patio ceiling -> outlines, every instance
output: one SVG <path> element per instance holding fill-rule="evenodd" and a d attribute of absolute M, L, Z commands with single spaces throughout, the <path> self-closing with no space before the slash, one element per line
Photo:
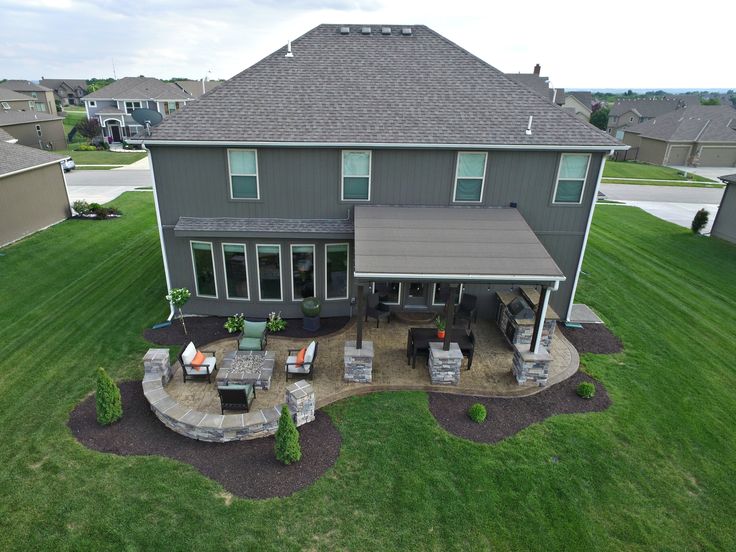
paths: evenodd
<path fill-rule="evenodd" d="M 517 209 L 513 208 L 356 206 L 354 219 L 355 235 L 355 277 L 364 281 L 393 280 L 499 283 L 527 282 L 541 284 L 554 284 L 566 278 Z"/>

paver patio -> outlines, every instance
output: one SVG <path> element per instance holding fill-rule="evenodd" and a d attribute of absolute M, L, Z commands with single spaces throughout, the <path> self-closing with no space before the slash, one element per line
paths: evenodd
<path fill-rule="evenodd" d="M 466 370 L 467 359 L 463 360 L 459 386 L 439 386 L 431 385 L 425 357 L 418 357 L 415 370 L 406 362 L 406 343 L 409 324 L 393 320 L 390 325 L 382 324 L 377 330 L 373 324 L 367 324 L 364 330 L 364 340 L 373 342 L 375 352 L 372 384 L 343 382 L 344 364 L 343 355 L 345 341 L 355 339 L 354 323 L 331 335 L 317 338 L 319 348 L 313 382 L 318 408 L 352 395 L 385 390 L 421 390 L 495 397 L 527 396 L 545 388 L 532 383 L 518 385 L 512 373 L 513 353 L 493 321 L 480 320 L 472 326 L 476 336 L 475 354 L 471 370 Z M 284 338 L 270 334 L 267 349 L 276 353 L 276 362 L 270 390 L 258 390 L 251 409 L 262 409 L 283 403 L 287 383 L 283 366 L 289 349 L 297 349 L 308 345 L 309 339 Z M 175 374 L 166 388 L 171 397 L 184 406 L 198 410 L 220 413 L 220 403 L 214 382 L 183 382 L 178 363 L 173 367 Z M 552 360 L 548 386 L 563 380 L 575 373 L 579 365 L 578 352 L 558 330 L 552 342 Z M 225 354 L 236 349 L 236 341 L 234 337 L 207 344 L 197 344 L 200 349 L 215 351 L 219 367 Z"/>

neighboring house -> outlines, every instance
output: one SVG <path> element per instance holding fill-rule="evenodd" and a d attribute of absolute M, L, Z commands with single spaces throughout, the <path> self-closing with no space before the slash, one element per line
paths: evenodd
<path fill-rule="evenodd" d="M 14 137 L 1 128 L 0 129 L 0 141 L 9 143 L 14 144 L 18 142 L 18 140 Z"/>
<path fill-rule="evenodd" d="M 732 243 L 736 244 L 736 174 L 724 175 L 719 179 L 727 185 L 725 190 L 711 230 L 711 235 L 728 241 Z"/>
<path fill-rule="evenodd" d="M 569 109 L 582 120 L 588 122 L 592 113 L 593 99 L 592 93 L 588 91 L 569 91 L 565 93 L 563 108 Z"/>
<path fill-rule="evenodd" d="M 35 111 L 35 106 L 36 102 L 32 97 L 4 88 L 0 87 L 0 112 L 14 110 L 19 111 L 24 110 L 31 111 Z"/>
<path fill-rule="evenodd" d="M 634 148 L 638 148 L 636 159 L 640 161 L 654 164 L 679 166 L 688 165 L 693 166 L 732 167 L 736 166 L 736 110 L 729 106 L 720 105 L 712 106 L 695 105 L 668 113 L 645 122 L 625 129 L 623 141 Z"/>
<path fill-rule="evenodd" d="M 66 148 L 67 144 L 63 124 L 63 118 L 49 114 L 30 111 L 0 110 L 0 128 L 18 140 L 19 144 L 35 148 L 53 150 Z"/>
<path fill-rule="evenodd" d="M 70 206 L 63 171 L 60 164 L 62 157 L 43 151 L 5 142 L 0 135 L 0 247 L 64 220 L 71 215 Z"/>
<path fill-rule="evenodd" d="M 0 87 L 31 97 L 35 104 L 30 109 L 34 111 L 48 113 L 54 115 L 58 115 L 54 95 L 52 90 L 29 81 L 21 80 L 7 80 L 0 83 Z"/>
<path fill-rule="evenodd" d="M 224 82 L 220 80 L 206 80 L 205 79 L 198 81 L 190 80 L 176 81 L 173 83 L 179 87 L 194 98 L 199 98 L 204 94 L 214 89 Z"/>
<path fill-rule="evenodd" d="M 569 316 L 605 155 L 627 147 L 561 109 L 425 26 L 359 27 L 320 25 L 293 42 L 291 57 L 283 47 L 160 124 L 143 142 L 150 153 L 167 285 L 192 289 L 189 313 L 229 315 L 239 311 L 258 318 L 278 310 L 286 317 L 301 317 L 301 298 L 314 295 L 322 300 L 322 316 L 343 316 L 352 313 L 359 285 L 374 287 L 393 308 L 436 310 L 448 285 L 463 284 L 463 293 L 477 294 L 481 317 L 494 317 L 497 291 L 522 283 L 540 285 L 558 313 Z M 350 71 L 336 66 L 337 60 L 349 65 Z"/>
<path fill-rule="evenodd" d="M 658 98 L 646 99 L 624 100 L 615 103 L 609 112 L 607 132 L 622 141 L 624 134 L 624 129 L 655 118 L 660 116 L 699 102 L 696 96 L 688 97 L 683 95 L 665 99 Z"/>
<path fill-rule="evenodd" d="M 39 82 L 39 84 L 52 90 L 56 99 L 60 102 L 62 106 L 71 105 L 82 105 L 82 99 L 87 92 L 87 82 L 83 79 L 48 79 L 42 78 Z"/>
<path fill-rule="evenodd" d="M 548 77 L 540 76 L 541 70 L 541 66 L 537 63 L 534 68 L 533 73 L 529 74 L 515 73 L 507 73 L 506 76 L 531 89 L 541 96 L 548 99 L 553 103 L 559 106 L 565 105 L 565 92 L 563 88 L 553 88 Z"/>
<path fill-rule="evenodd" d="M 137 134 L 143 127 L 129 115 L 135 110 L 143 108 L 157 111 L 165 117 L 183 107 L 194 98 L 181 88 L 172 83 L 167 83 L 155 78 L 141 77 L 125 77 L 89 94 L 83 98 L 88 118 L 97 118 L 103 130 L 103 134 L 113 142 L 120 142 Z"/>

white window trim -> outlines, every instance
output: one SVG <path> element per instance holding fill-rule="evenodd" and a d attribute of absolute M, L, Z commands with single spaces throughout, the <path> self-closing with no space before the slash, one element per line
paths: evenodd
<path fill-rule="evenodd" d="M 139 100 L 124 100 L 123 103 L 123 110 L 126 114 L 130 115 L 132 113 L 128 112 L 128 108 L 126 104 L 129 103 L 133 104 L 132 111 L 136 109 L 143 109 L 143 101 Z M 139 104 L 139 107 L 135 107 L 135 104 Z"/>
<path fill-rule="evenodd" d="M 488 154 L 487 152 L 468 151 L 458 151 L 456 157 L 456 168 L 454 181 L 452 203 L 473 204 L 479 204 L 483 202 L 485 187 L 485 179 L 487 170 Z M 481 187 L 479 200 L 456 200 L 458 180 L 460 178 L 458 174 L 459 168 L 459 162 L 461 154 L 484 154 L 484 159 L 483 174 L 481 178 Z M 470 178 L 476 179 L 479 177 L 461 177 L 465 179 Z"/>
<path fill-rule="evenodd" d="M 324 293 L 325 301 L 345 300 L 349 298 L 350 292 L 350 247 L 348 242 L 338 242 L 336 243 L 325 243 L 324 246 L 324 288 Z M 346 293 L 344 297 L 327 297 L 327 251 L 329 246 L 335 246 L 337 245 L 343 245 L 347 246 L 346 252 L 347 256 L 346 272 L 347 276 L 346 289 Z"/>
<path fill-rule="evenodd" d="M 90 107 L 96 107 L 96 101 L 92 100 L 91 100 L 88 102 Z"/>
<path fill-rule="evenodd" d="M 36 132 L 38 137 L 42 137 L 43 133 L 42 134 L 42 129 L 40 124 L 36 124 L 35 127 Z"/>
<path fill-rule="evenodd" d="M 260 200 L 260 186 L 258 156 L 258 152 L 256 149 L 248 148 L 227 148 L 228 177 L 229 199 L 236 201 L 256 201 Z M 231 151 L 253 151 L 255 158 L 255 166 L 256 170 L 255 174 L 233 174 L 231 169 L 230 154 Z M 256 190 L 257 194 L 255 198 L 237 198 L 233 196 L 232 176 L 256 176 Z"/>
<path fill-rule="evenodd" d="M 566 205 L 570 206 L 577 205 L 581 205 L 583 201 L 592 155 L 588 153 L 564 153 L 560 155 L 552 198 L 552 205 Z M 565 202 L 556 201 L 557 190 L 560 179 L 560 175 L 564 157 L 569 155 L 586 155 L 588 159 L 587 160 L 586 169 L 580 194 L 580 198 L 578 202 Z M 565 179 L 568 180 L 580 180 L 578 179 Z"/>
<path fill-rule="evenodd" d="M 8 110 L 12 109 L 11 108 L 10 104 L 8 102 L 2 101 L 4 102 L 0 102 L 0 105 L 2 105 L 3 109 Z M 29 104 L 31 103 L 33 102 L 29 102 Z"/>
<path fill-rule="evenodd" d="M 226 295 L 227 300 L 240 301 L 250 301 L 250 287 L 251 283 L 247 255 L 247 245 L 243 243 L 239 243 L 223 242 L 221 245 L 222 253 L 223 271 Z M 246 284 L 247 298 L 237 297 L 230 297 L 227 282 L 227 275 L 228 277 L 227 266 L 225 256 L 225 246 L 241 246 L 243 250 L 246 274 Z"/>
<path fill-rule="evenodd" d="M 399 281 L 398 298 L 397 302 L 383 302 L 383 304 L 391 306 L 397 306 L 401 304 L 402 294 L 402 287 L 403 285 L 401 281 Z M 376 293 L 375 289 L 376 285 L 377 282 L 372 282 L 372 293 Z"/>
<path fill-rule="evenodd" d="M 435 302 L 436 292 L 437 283 L 434 283 L 432 290 L 432 306 L 441 306 L 445 304 L 441 302 L 439 303 Z M 464 290 L 464 284 L 460 284 L 459 289 L 457 304 L 461 301 Z"/>
<path fill-rule="evenodd" d="M 282 253 L 280 244 L 268 243 L 256 244 L 256 258 L 257 280 L 259 302 L 283 302 L 283 276 Z M 280 294 L 280 298 L 276 299 L 262 299 L 261 288 L 260 271 L 259 252 L 258 254 L 259 247 L 272 247 L 275 246 L 278 248 L 279 262 L 279 272 Z"/>
<path fill-rule="evenodd" d="M 296 302 L 300 302 L 305 298 L 295 298 L 294 277 L 294 270 L 293 247 L 311 247 L 312 251 L 313 271 L 313 286 L 316 281 L 316 244 L 299 243 L 293 244 L 293 243 L 289 245 L 290 251 L 290 266 L 291 270 L 290 275 L 291 297 L 292 301 Z M 316 289 L 314 289 L 315 294 L 316 296 Z"/>
<path fill-rule="evenodd" d="M 341 150 L 341 201 L 348 202 L 371 202 L 372 173 L 372 150 Z M 346 153 L 368 153 L 369 158 L 368 171 L 368 195 L 367 199 L 346 199 L 344 195 L 344 180 L 346 176 L 344 173 L 344 157 Z M 350 175 L 347 177 L 365 178 L 365 175 Z"/>
<path fill-rule="evenodd" d="M 219 295 L 214 256 L 214 249 L 213 242 L 198 240 L 190 240 L 190 252 L 192 264 L 195 288 L 195 293 L 197 297 L 217 299 Z M 215 286 L 215 295 L 204 295 L 199 292 L 197 274 L 193 245 L 195 243 L 209 244 L 210 248 L 212 267 Z"/>

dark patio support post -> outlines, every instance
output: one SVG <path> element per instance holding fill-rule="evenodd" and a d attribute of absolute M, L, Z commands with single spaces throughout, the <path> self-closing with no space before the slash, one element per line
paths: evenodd
<path fill-rule="evenodd" d="M 531 343 L 530 347 L 530 351 L 535 354 L 539 352 L 541 341 L 543 326 L 546 318 L 546 314 L 549 300 L 550 290 L 549 286 L 541 286 L 541 290 L 539 302 L 537 306 Z"/>
<path fill-rule="evenodd" d="M 447 297 L 444 312 L 445 310 L 445 326 L 446 330 L 443 345 L 443 350 L 449 352 L 451 340 L 451 330 L 453 325 L 454 311 L 454 302 L 456 287 L 455 285 L 449 285 L 449 292 Z"/>
<path fill-rule="evenodd" d="M 363 333 L 366 305 L 364 289 L 364 284 L 357 284 L 357 315 L 358 317 L 356 327 L 356 349 L 362 349 Z"/>

